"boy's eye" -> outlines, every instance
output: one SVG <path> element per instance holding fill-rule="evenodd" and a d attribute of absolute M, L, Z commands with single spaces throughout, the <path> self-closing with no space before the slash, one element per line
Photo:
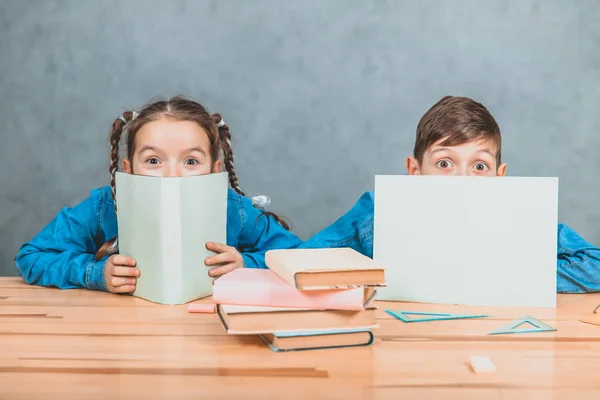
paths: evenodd
<path fill-rule="evenodd" d="M 151 157 L 146 160 L 146 163 L 151 164 L 159 164 L 160 162 L 158 158 L 154 157 Z"/>
<path fill-rule="evenodd" d="M 452 165 L 451 161 L 446 159 L 442 159 L 444 160 L 439 160 L 436 164 L 439 168 L 446 169 L 451 167 Z"/>
<path fill-rule="evenodd" d="M 184 163 L 188 165 L 196 165 L 200 163 L 195 159 L 191 158 L 190 158 L 188 159 L 186 159 Z"/>
<path fill-rule="evenodd" d="M 489 169 L 488 165 L 482 162 L 476 163 L 474 167 L 476 171 L 483 172 L 488 170 Z"/>

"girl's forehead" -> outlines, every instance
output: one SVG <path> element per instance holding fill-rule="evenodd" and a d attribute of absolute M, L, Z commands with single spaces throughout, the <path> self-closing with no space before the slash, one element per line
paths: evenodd
<path fill-rule="evenodd" d="M 199 124 L 194 121 L 179 121 L 167 119 L 159 119 L 161 120 L 152 121 L 145 124 L 138 130 L 135 136 L 135 141 L 139 143 L 143 141 L 168 142 L 209 142 L 208 134 Z"/>
<path fill-rule="evenodd" d="M 191 121 L 157 120 L 145 124 L 136 132 L 133 143 L 132 154 L 148 150 L 152 150 L 172 154 L 178 154 L 191 151 L 195 149 L 207 154 L 211 154 L 211 142 L 207 133 L 198 123 Z"/>

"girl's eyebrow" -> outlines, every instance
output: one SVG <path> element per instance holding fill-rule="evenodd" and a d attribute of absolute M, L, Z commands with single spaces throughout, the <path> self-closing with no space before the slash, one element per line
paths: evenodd
<path fill-rule="evenodd" d="M 199 152 L 203 154 L 204 155 L 206 155 L 205 149 L 204 151 L 202 148 L 198 147 L 194 147 L 189 149 L 188 148 L 188 152 Z"/>
<path fill-rule="evenodd" d="M 159 152 L 158 151 L 158 149 L 152 146 L 145 145 L 140 149 L 140 153 L 147 151 Z"/>

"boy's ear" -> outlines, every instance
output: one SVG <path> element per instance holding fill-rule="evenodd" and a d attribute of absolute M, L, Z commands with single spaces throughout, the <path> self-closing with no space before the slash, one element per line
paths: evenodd
<path fill-rule="evenodd" d="M 420 171 L 419 164 L 417 160 L 417 159 L 412 156 L 408 156 L 406 162 L 406 168 L 409 175 L 420 175 Z"/>
<path fill-rule="evenodd" d="M 505 176 L 507 167 L 505 163 L 503 163 L 498 167 L 497 172 L 497 176 Z"/>
<path fill-rule="evenodd" d="M 123 162 L 123 168 L 125 173 L 131 174 L 132 172 L 130 160 L 126 159 L 124 159 Z"/>

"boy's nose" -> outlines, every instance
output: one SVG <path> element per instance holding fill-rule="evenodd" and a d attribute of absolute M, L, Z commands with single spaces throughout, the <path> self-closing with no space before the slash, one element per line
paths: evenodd
<path fill-rule="evenodd" d="M 475 171 L 471 168 L 468 166 L 461 166 L 457 168 L 456 168 L 454 172 L 454 175 L 461 176 L 471 176 L 476 175 Z"/>

